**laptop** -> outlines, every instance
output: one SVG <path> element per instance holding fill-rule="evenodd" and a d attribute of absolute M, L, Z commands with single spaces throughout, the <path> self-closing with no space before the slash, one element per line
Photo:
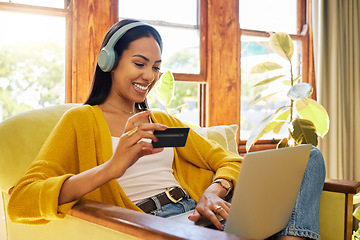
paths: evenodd
<path fill-rule="evenodd" d="M 264 239 L 280 231 L 285 228 L 291 216 L 306 167 L 312 146 L 310 143 L 293 147 L 252 152 L 245 155 L 240 170 L 236 187 L 235 187 L 228 218 L 226 222 L 224 231 L 247 238 L 256 239 Z M 180 222 L 204 226 L 208 225 L 209 221 L 204 219 L 195 223 L 187 219 L 193 211 L 168 218 Z"/>

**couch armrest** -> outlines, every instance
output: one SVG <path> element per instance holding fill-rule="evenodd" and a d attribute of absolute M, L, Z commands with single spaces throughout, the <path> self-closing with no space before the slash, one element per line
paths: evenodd
<path fill-rule="evenodd" d="M 354 194 L 358 193 L 360 190 L 360 182 L 356 181 L 345 180 L 331 179 L 326 179 L 325 182 L 323 190 L 333 192 L 345 193 Z"/>
<path fill-rule="evenodd" d="M 116 231 L 141 239 L 177 240 L 182 239 L 189 239 L 193 240 L 198 239 L 209 239 L 244 240 L 244 238 L 231 234 L 220 231 L 188 224 L 182 223 L 167 219 L 146 214 L 123 208 L 107 204 L 86 200 L 81 200 L 72 208 L 68 214 L 72 216 Z"/>
<path fill-rule="evenodd" d="M 326 179 L 324 184 L 323 191 L 321 198 L 320 207 L 320 222 L 321 238 L 329 240 L 338 240 L 342 239 L 346 240 L 351 239 L 352 232 L 353 228 L 353 195 L 359 192 L 360 188 L 360 182 L 347 180 Z"/>

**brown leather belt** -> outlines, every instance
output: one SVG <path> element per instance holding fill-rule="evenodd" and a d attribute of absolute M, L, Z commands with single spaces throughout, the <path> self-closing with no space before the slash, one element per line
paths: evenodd
<path fill-rule="evenodd" d="M 186 193 L 182 188 L 178 187 L 173 187 L 156 197 L 159 201 L 161 206 L 165 205 L 169 203 L 176 203 L 183 199 L 188 195 Z M 157 209 L 155 202 L 150 197 L 147 201 L 137 206 L 141 209 L 146 213 L 148 213 Z"/>

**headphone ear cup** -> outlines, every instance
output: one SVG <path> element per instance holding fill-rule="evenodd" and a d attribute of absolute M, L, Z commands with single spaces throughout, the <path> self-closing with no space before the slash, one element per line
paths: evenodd
<path fill-rule="evenodd" d="M 116 69 L 117 64 L 119 59 L 118 60 L 118 55 L 116 51 L 114 51 L 113 58 L 114 59 L 112 65 L 111 70 L 109 71 L 112 71 L 115 67 Z"/>
<path fill-rule="evenodd" d="M 113 68 L 116 56 L 115 52 L 110 50 L 110 52 L 108 49 L 104 48 L 100 51 L 98 58 L 98 64 L 102 71 L 106 72 L 110 72 Z"/>

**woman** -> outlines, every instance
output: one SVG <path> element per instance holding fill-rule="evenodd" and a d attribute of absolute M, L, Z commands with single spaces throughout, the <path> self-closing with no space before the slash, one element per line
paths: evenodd
<path fill-rule="evenodd" d="M 202 216 L 208 218 L 219 230 L 224 228 L 217 218 L 216 213 L 226 219 L 231 204 L 226 201 L 230 196 L 240 168 L 241 157 L 225 150 L 217 144 L 205 139 L 191 130 L 185 147 L 158 149 L 152 147 L 151 141 L 157 141 L 153 130 L 164 130 L 168 127 L 185 127 L 179 120 L 161 112 L 147 110 L 146 95 L 158 80 L 161 61 L 162 41 L 157 31 L 149 25 L 133 20 L 124 20 L 114 25 L 105 36 L 94 76 L 92 89 L 85 105 L 72 109 L 65 114 L 49 137 L 36 159 L 14 189 L 9 203 L 8 212 L 12 221 L 27 223 L 45 223 L 57 217 L 63 217 L 72 206 L 82 197 L 160 216 L 167 217 L 194 209 L 194 213 L 189 220 L 196 221 Z M 29 201 L 24 202 L 25 196 Z"/>

